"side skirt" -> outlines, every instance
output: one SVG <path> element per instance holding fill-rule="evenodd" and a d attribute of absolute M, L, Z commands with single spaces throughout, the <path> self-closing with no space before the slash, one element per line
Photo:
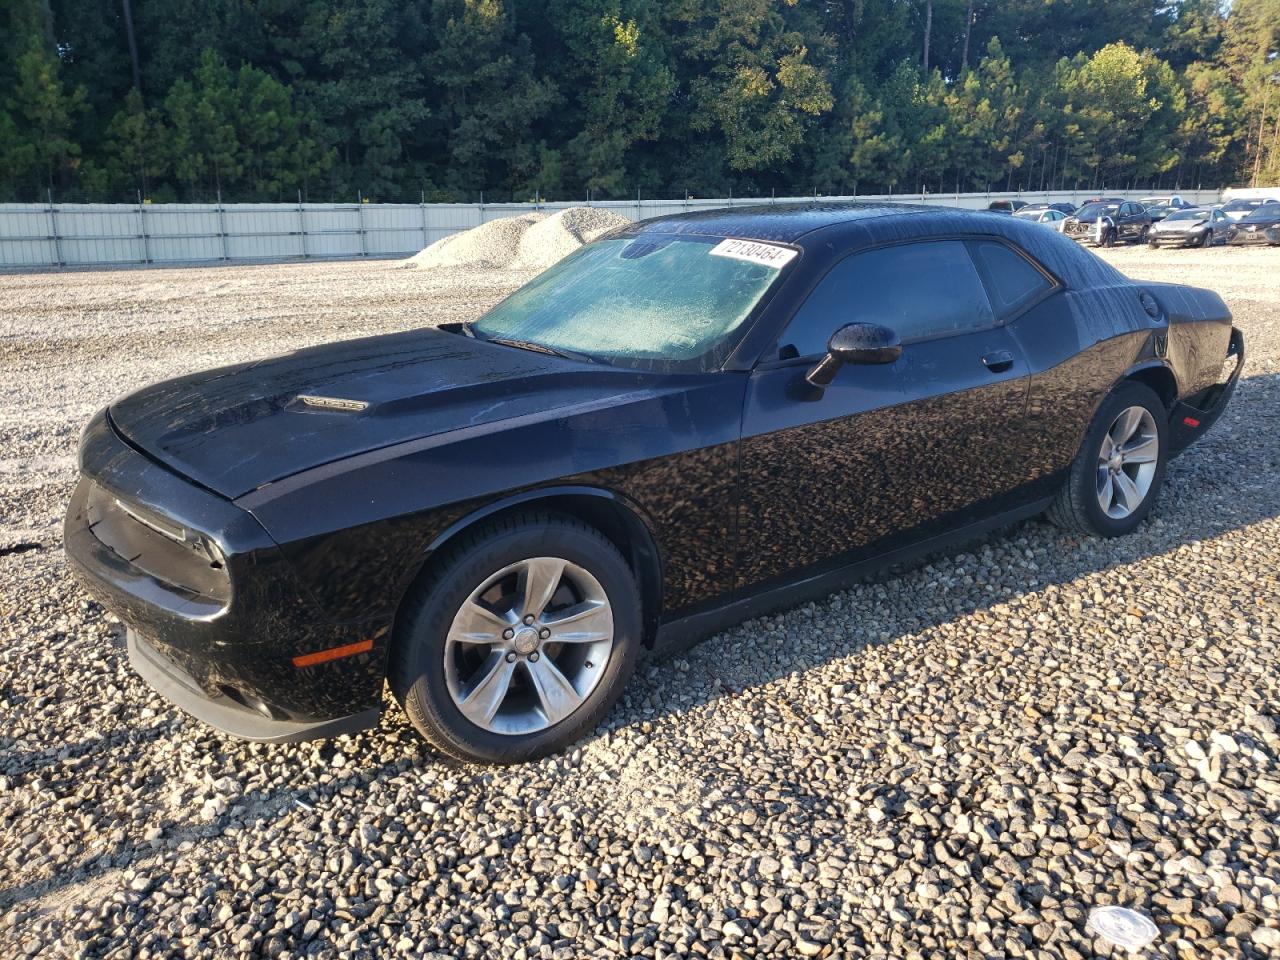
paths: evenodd
<path fill-rule="evenodd" d="M 747 619 L 793 606 L 835 592 L 897 564 L 909 562 L 927 554 L 969 541 L 995 530 L 1027 519 L 1043 512 L 1052 504 L 1054 497 L 1050 496 L 936 536 L 826 572 L 754 593 L 731 601 L 721 606 L 662 624 L 658 630 L 653 647 L 654 656 L 664 656 L 686 649 L 705 637 Z"/>

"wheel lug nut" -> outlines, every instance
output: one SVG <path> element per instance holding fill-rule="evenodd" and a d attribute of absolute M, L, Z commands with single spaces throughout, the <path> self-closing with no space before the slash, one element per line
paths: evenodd
<path fill-rule="evenodd" d="M 514 636 L 514 629 L 508 628 L 504 630 L 502 635 L 505 640 L 511 640 Z"/>
<path fill-rule="evenodd" d="M 539 659 L 539 653 L 535 651 L 530 654 L 528 659 L 532 662 L 537 662 Z"/>
<path fill-rule="evenodd" d="M 513 663 L 517 658 L 517 654 L 513 652 L 508 652 L 505 658 L 507 663 Z"/>
<path fill-rule="evenodd" d="M 544 628 L 539 631 L 539 639 L 546 640 L 550 635 L 550 631 L 548 628 Z"/>
<path fill-rule="evenodd" d="M 523 623 L 526 625 L 530 625 L 534 622 L 535 618 L 531 613 L 523 618 Z"/>

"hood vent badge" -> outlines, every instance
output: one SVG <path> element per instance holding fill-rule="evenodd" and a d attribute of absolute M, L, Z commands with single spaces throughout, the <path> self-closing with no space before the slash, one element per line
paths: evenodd
<path fill-rule="evenodd" d="M 328 410 L 347 412 L 361 412 L 369 406 L 367 402 L 342 398 L 313 395 L 298 395 L 297 399 L 305 405 L 309 407 Z"/>

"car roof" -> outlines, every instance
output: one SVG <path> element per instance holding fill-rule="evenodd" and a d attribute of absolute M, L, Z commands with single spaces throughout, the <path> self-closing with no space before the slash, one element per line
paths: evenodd
<path fill-rule="evenodd" d="M 823 228 L 845 223 L 878 221 L 893 218 L 914 217 L 958 212 L 953 208 L 932 207 L 919 204 L 880 202 L 816 202 L 765 204 L 677 214 L 644 220 L 622 230 L 622 234 L 639 235 L 650 233 L 732 237 L 766 242 L 795 243 L 806 235 Z"/>
<path fill-rule="evenodd" d="M 1025 219 L 992 211 L 902 203 L 821 201 L 731 208 L 678 214 L 636 222 L 622 227 L 607 236 L 619 239 L 649 235 L 723 237 L 794 245 L 803 251 L 805 260 L 817 270 L 857 251 L 884 244 L 966 236 L 983 236 L 1013 242 L 1074 288 L 1127 282 L 1117 271 L 1070 239 Z"/>

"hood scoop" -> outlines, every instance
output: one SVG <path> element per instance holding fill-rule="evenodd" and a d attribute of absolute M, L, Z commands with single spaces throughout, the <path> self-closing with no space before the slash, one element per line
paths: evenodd
<path fill-rule="evenodd" d="M 296 398 L 297 402 L 306 408 L 331 412 L 359 413 L 367 409 L 369 405 L 366 401 L 355 400 L 346 398 L 319 395 L 299 394 Z"/>

